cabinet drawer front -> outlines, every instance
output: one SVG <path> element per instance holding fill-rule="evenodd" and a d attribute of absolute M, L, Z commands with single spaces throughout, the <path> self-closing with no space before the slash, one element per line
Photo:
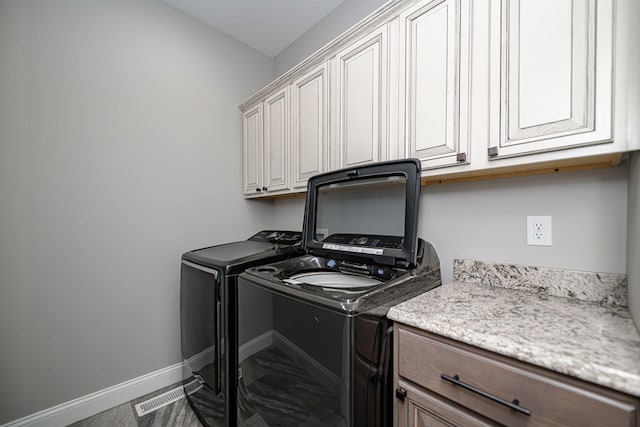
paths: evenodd
<path fill-rule="evenodd" d="M 478 413 L 505 425 L 586 426 L 606 425 L 625 426 L 636 426 L 636 415 L 634 406 L 555 379 L 472 352 L 401 328 L 398 335 L 399 343 L 399 375 Z M 517 406 L 530 411 L 530 415 L 522 414 L 495 401 L 492 396 L 510 403 L 517 399 Z M 483 396 L 442 378 L 442 374 L 451 377 L 458 376 L 457 380 L 487 394 Z"/>

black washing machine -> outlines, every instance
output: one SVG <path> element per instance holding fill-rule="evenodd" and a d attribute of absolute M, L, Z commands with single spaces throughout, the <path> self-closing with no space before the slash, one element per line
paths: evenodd
<path fill-rule="evenodd" d="M 386 316 L 390 307 L 441 284 L 439 259 L 433 247 L 416 236 L 420 193 L 420 162 L 411 159 L 378 163 L 336 171 L 312 177 L 308 184 L 303 228 L 302 255 L 248 269 L 239 276 L 237 287 L 238 318 L 237 397 L 238 426 L 297 426 L 302 425 L 384 427 L 393 425 L 392 412 L 392 322 Z"/>
<path fill-rule="evenodd" d="M 236 406 L 235 402 L 236 388 L 235 375 L 228 375 L 229 369 L 236 369 L 236 302 L 234 298 L 238 275 L 247 268 L 286 259 L 298 254 L 301 237 L 301 232 L 268 230 L 260 232 L 246 240 L 189 251 L 182 255 L 180 299 L 181 325 L 181 351 L 187 379 L 184 388 L 188 401 L 204 426 L 235 426 Z"/>

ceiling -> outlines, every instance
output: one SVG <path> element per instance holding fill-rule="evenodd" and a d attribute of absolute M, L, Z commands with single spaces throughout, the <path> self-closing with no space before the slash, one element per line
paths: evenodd
<path fill-rule="evenodd" d="M 268 56 L 273 58 L 345 0 L 161 0 L 171 6 L 235 38 Z"/>

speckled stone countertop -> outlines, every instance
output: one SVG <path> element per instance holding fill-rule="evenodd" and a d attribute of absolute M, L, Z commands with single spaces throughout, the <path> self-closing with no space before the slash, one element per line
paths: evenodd
<path fill-rule="evenodd" d="M 532 287 L 495 283 L 496 276 L 504 265 L 491 264 L 492 272 L 478 275 L 478 271 L 486 271 L 485 266 L 479 266 L 477 262 L 456 260 L 454 268 L 454 282 L 425 293 L 391 308 L 387 316 L 396 321 L 497 353 L 636 396 L 640 396 L 640 335 L 626 307 L 620 303 L 619 286 L 626 286 L 626 279 L 614 280 L 610 277 L 603 281 L 609 284 L 616 282 L 611 288 L 617 296 L 603 298 L 601 293 L 586 291 L 587 295 L 595 296 L 591 301 L 557 296 L 558 276 L 551 274 L 557 282 L 553 292 L 543 283 L 537 283 Z M 508 275 L 514 283 L 523 283 L 523 277 L 517 278 L 522 273 L 531 278 L 537 267 L 510 266 Z M 601 286 L 602 275 L 594 274 L 595 286 Z M 548 275 L 549 271 L 542 271 L 542 276 Z M 583 288 L 593 285 L 583 283 Z"/>

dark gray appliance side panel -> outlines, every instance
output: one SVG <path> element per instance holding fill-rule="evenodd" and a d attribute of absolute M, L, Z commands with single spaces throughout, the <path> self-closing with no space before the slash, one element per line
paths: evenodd
<path fill-rule="evenodd" d="M 255 286 L 243 286 L 239 284 L 245 280 L 240 276 L 238 279 L 238 285 L 237 289 L 238 295 L 238 301 L 242 301 L 242 312 L 239 316 L 250 316 L 251 321 L 240 321 L 238 324 L 238 345 L 242 346 L 246 344 L 250 341 L 264 335 L 274 329 L 274 313 L 273 294 Z"/>
<path fill-rule="evenodd" d="M 331 311 L 284 297 L 274 298 L 274 329 L 286 339 L 293 343 L 327 369 L 337 376 L 342 376 L 342 351 L 345 344 L 342 332 L 345 316 Z"/>

